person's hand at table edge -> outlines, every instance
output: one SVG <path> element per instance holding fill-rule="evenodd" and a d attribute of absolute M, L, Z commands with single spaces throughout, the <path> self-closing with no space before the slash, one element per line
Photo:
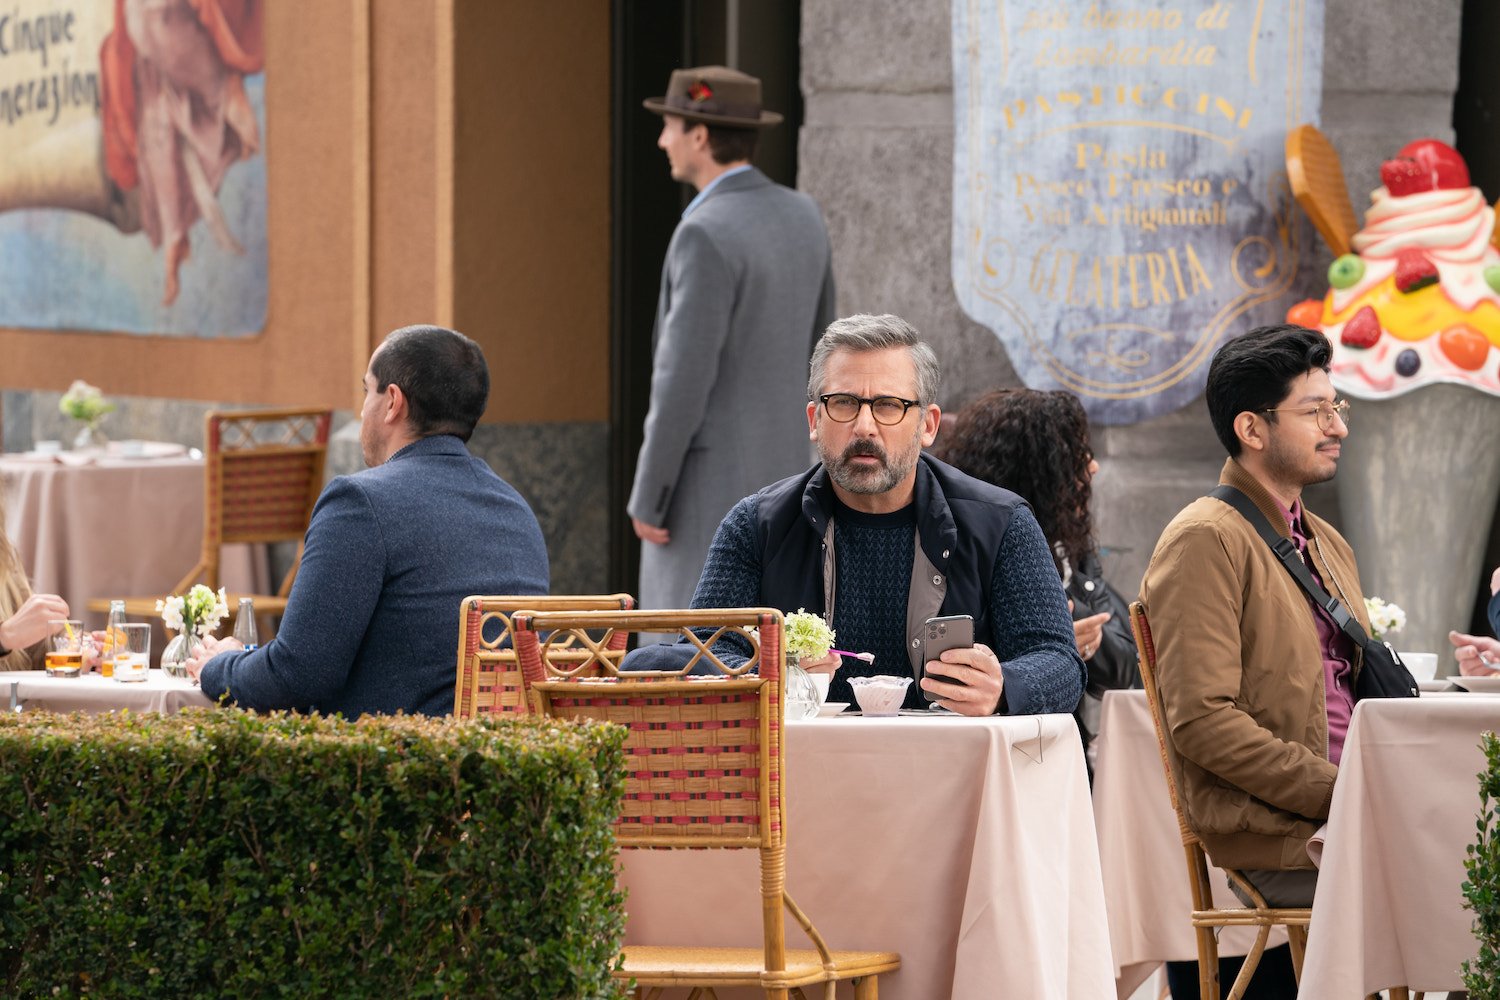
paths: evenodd
<path fill-rule="evenodd" d="M 993 715 L 998 707 L 1003 690 L 1003 677 L 998 659 L 987 645 L 977 644 L 967 649 L 944 650 L 940 660 L 926 660 L 921 688 L 939 696 L 941 705 L 953 712 L 969 716 Z M 942 680 L 943 676 L 958 681 Z"/>
<path fill-rule="evenodd" d="M 1455 648 L 1454 654 L 1462 676 L 1489 676 L 1500 673 L 1500 641 L 1493 638 L 1450 631 L 1449 639 Z"/>
<path fill-rule="evenodd" d="M 14 614 L 0 623 L 0 646 L 8 650 L 25 649 L 50 636 L 49 621 L 67 619 L 69 615 L 69 606 L 63 598 L 55 594 L 33 594 L 24 601 Z"/>
<path fill-rule="evenodd" d="M 189 678 L 194 684 L 198 684 L 201 672 L 205 664 L 219 654 L 228 651 L 245 649 L 243 644 L 232 636 L 220 639 L 210 637 L 195 648 L 193 656 L 184 664 Z"/>
<path fill-rule="evenodd" d="M 632 518 L 632 526 L 637 537 L 644 541 L 659 545 L 667 545 L 670 540 L 670 534 L 666 528 L 650 525 L 637 518 Z"/>

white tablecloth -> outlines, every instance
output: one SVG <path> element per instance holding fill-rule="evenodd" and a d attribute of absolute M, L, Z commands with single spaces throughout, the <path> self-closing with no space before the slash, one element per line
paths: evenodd
<path fill-rule="evenodd" d="M 1477 777 L 1486 764 L 1478 745 L 1481 732 L 1500 729 L 1500 697 L 1472 694 L 1424 695 L 1419 699 L 1374 700 L 1358 703 L 1348 733 L 1333 796 L 1299 997 L 1309 1000 L 1361 996 L 1397 984 L 1428 992 L 1461 989 L 1460 963 L 1477 955 L 1477 945 L 1470 931 L 1473 914 L 1463 908 L 1464 848 L 1474 841 L 1479 802 Z"/>
<path fill-rule="evenodd" d="M 1170 802 L 1149 705 L 1144 691 L 1108 691 L 1103 698 L 1093 799 L 1119 997 L 1128 997 L 1160 962 L 1197 960 L 1196 941 L 1190 922 L 1191 900 L 1179 827 Z M 1246 954 L 1254 937 L 1253 928 L 1231 928 L 1220 931 L 1219 953 L 1230 956 Z M 1215 901 L 1226 906 L 1241 906 L 1229 890 L 1220 869 L 1209 868 Z M 1285 930 L 1275 929 L 1268 947 L 1286 942 Z"/>
<path fill-rule="evenodd" d="M 61 713 L 79 711 L 91 714 L 123 709 L 135 712 L 175 712 L 187 707 L 208 707 L 212 704 L 199 688 L 188 680 L 169 677 L 157 669 L 151 669 L 145 682 L 121 682 L 92 673 L 73 678 L 49 677 L 42 671 L 20 671 L 0 672 L 0 709 L 8 708 L 13 684 L 18 684 L 16 691 L 22 711 L 43 710 Z"/>
<path fill-rule="evenodd" d="M 952 717 L 887 719 L 833 718 L 794 722 L 787 725 L 788 889 L 834 949 L 898 950 L 904 967 L 879 983 L 884 1000 L 1006 996 L 1097 1000 L 1115 989 L 1092 813 L 1078 732 L 1070 715 L 969 720 Z M 628 899 L 627 942 L 652 944 L 757 946 L 761 943 L 756 852 L 742 851 L 625 851 L 622 855 Z M 810 947 L 788 916 L 788 947 Z M 759 993 L 719 991 L 725 999 Z"/>
<path fill-rule="evenodd" d="M 36 592 L 60 594 L 69 604 L 73 616 L 99 629 L 105 616 L 84 611 L 89 600 L 165 594 L 199 561 L 203 527 L 203 462 L 183 457 L 149 459 L 107 458 L 82 467 L 10 455 L 0 457 L 0 478 L 6 517 L 5 527 Z M 265 546 L 225 546 L 221 564 L 221 583 L 230 591 L 265 593 L 269 582 Z M 153 660 L 160 655 L 160 629 L 153 647 Z"/>

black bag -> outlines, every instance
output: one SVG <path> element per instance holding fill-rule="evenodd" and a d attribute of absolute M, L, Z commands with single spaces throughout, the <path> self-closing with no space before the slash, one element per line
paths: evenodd
<path fill-rule="evenodd" d="M 1353 693 L 1356 701 L 1373 698 L 1419 697 L 1418 684 L 1390 644 L 1370 637 L 1356 619 L 1337 598 L 1331 596 L 1316 582 L 1291 541 L 1277 534 L 1260 511 L 1244 493 L 1232 486 L 1220 485 L 1209 494 L 1230 504 L 1254 527 L 1283 565 L 1317 604 L 1326 610 L 1340 628 L 1363 652 L 1363 665 L 1355 680 Z"/>

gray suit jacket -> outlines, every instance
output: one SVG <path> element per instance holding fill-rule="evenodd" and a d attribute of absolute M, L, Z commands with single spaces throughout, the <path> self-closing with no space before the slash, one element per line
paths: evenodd
<path fill-rule="evenodd" d="M 664 264 L 653 344 L 654 356 L 650 405 L 628 510 L 631 516 L 672 532 L 668 546 L 643 543 L 639 599 L 643 608 L 687 608 L 690 603 L 718 521 L 744 496 L 810 466 L 810 453 L 805 409 L 808 362 L 812 346 L 834 317 L 834 290 L 829 239 L 816 203 L 808 195 L 781 187 L 753 168 L 720 181 L 674 232 Z"/>

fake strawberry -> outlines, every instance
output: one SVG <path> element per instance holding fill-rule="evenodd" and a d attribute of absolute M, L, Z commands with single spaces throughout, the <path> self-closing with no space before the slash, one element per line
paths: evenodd
<path fill-rule="evenodd" d="M 1404 196 L 1432 190 L 1434 181 L 1430 172 L 1424 169 L 1413 159 L 1405 157 L 1398 157 L 1383 161 L 1380 170 L 1381 179 L 1391 196 Z"/>
<path fill-rule="evenodd" d="M 1470 176 L 1465 162 L 1460 154 L 1451 147 L 1439 141 L 1430 138 L 1417 140 L 1408 144 L 1397 153 L 1398 157 L 1411 158 L 1432 178 L 1434 190 L 1450 190 L 1470 187 Z"/>
<path fill-rule="evenodd" d="M 1421 249 L 1411 248 L 1399 251 L 1394 276 L 1396 287 L 1403 293 L 1410 293 L 1437 282 L 1439 278 L 1438 270 L 1432 261 Z"/>
<path fill-rule="evenodd" d="M 1378 342 L 1382 331 L 1377 315 L 1372 307 L 1365 306 L 1346 322 L 1340 336 L 1341 344 L 1346 347 L 1365 349 L 1375 346 Z"/>

